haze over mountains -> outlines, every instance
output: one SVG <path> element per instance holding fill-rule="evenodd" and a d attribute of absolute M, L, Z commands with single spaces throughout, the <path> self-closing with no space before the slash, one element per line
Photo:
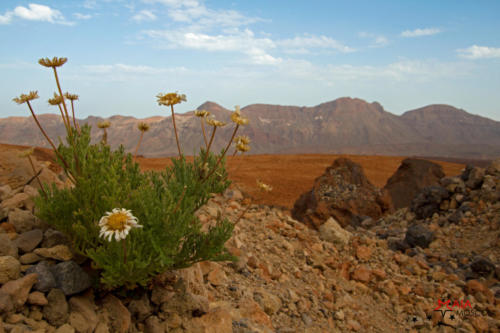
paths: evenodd
<path fill-rule="evenodd" d="M 431 105 L 406 112 L 400 116 L 385 111 L 378 102 L 368 103 L 360 99 L 341 98 L 312 107 L 304 107 L 258 104 L 249 105 L 241 109 L 242 115 L 250 119 L 249 125 L 242 127 L 237 134 L 249 136 L 252 140 L 250 153 L 267 154 L 280 154 L 335 153 L 381 155 L 428 156 L 482 159 L 490 159 L 500 156 L 500 122 L 472 114 L 448 105 Z M 151 128 L 144 136 L 139 154 L 149 157 L 176 155 L 177 149 L 170 115 L 139 119 L 132 117 L 114 116 L 106 119 L 112 123 L 108 131 L 108 142 L 114 147 L 123 144 L 127 151 L 133 151 L 140 135 L 136 125 L 141 121 L 149 123 Z M 0 119 L 0 142 L 21 145 L 48 146 L 31 117 L 9 117 Z M 176 121 L 182 148 L 185 154 L 191 154 L 204 144 L 199 120 L 193 111 L 176 115 Z M 227 126 L 217 130 L 213 147 L 218 151 L 223 148 L 231 136 L 234 127 L 229 118 L 232 110 L 228 110 L 213 102 L 206 102 L 197 108 L 210 111 L 217 119 L 229 122 Z M 52 138 L 58 143 L 58 136 L 64 137 L 64 127 L 59 116 L 54 114 L 39 115 L 42 125 Z M 92 137 L 97 141 L 103 133 L 96 125 L 103 118 L 91 116 L 79 122 L 92 124 Z M 206 125 L 209 136 L 212 130 Z"/>

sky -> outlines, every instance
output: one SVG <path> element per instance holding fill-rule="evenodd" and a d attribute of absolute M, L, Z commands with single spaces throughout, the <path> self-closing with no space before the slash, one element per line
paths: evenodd
<path fill-rule="evenodd" d="M 68 57 L 68 62 L 58 70 L 64 91 L 78 94 L 77 117 L 127 115 L 142 118 L 158 115 L 167 116 L 169 110 L 156 104 L 157 93 L 177 92 L 187 95 L 187 102 L 176 106 L 176 112 L 188 112 L 208 100 L 229 108 L 257 103 L 305 106 L 312 106 L 347 96 L 381 104 L 389 112 L 397 114 L 431 104 L 448 104 L 485 117 L 500 121 L 500 1 L 464 0 L 376 0 L 325 1 L 263 0 L 239 1 L 211 0 L 1 0 L 0 5 L 0 118 L 29 115 L 28 107 L 16 105 L 12 98 L 36 89 L 41 97 L 33 103 L 36 113 L 57 113 L 47 102 L 57 88 L 51 70 L 36 63 L 42 57 Z"/>

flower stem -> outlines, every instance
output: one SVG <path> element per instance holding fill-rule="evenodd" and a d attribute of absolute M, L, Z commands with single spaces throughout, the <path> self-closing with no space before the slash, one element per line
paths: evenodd
<path fill-rule="evenodd" d="M 30 101 L 27 101 L 27 104 L 34 119 L 37 125 L 44 136 L 48 142 L 51 146 L 57 156 L 61 161 L 64 165 L 66 172 L 68 176 L 75 185 L 76 181 L 73 176 L 69 171 L 69 167 L 67 162 L 58 151 L 51 139 L 50 139 L 45 131 L 41 125 L 33 110 L 32 105 L 31 107 Z"/>
<path fill-rule="evenodd" d="M 134 157 L 137 157 L 138 150 L 140 145 L 143 138 L 144 132 L 141 131 L 141 134 L 137 145 L 135 150 Z"/>
<path fill-rule="evenodd" d="M 77 125 L 75 116 L 74 107 L 74 102 L 75 101 L 71 100 L 72 114 L 73 118 L 73 122 L 75 127 L 80 134 L 80 129 L 78 123 Z"/>
<path fill-rule="evenodd" d="M 64 96 L 62 92 L 62 91 L 58 77 L 56 67 L 52 67 L 53 69 L 59 93 L 62 99 L 62 103 L 64 108 L 67 123 L 70 124 L 69 116 L 66 105 Z M 64 119 L 64 114 L 63 116 L 63 121 Z"/>
<path fill-rule="evenodd" d="M 54 72 L 55 77 L 59 93 L 62 99 L 62 102 L 64 109 L 66 117 L 66 120 L 69 126 L 68 125 L 67 131 L 68 137 L 69 135 L 71 139 L 71 143 L 73 147 L 73 153 L 75 161 L 76 170 L 79 175 L 81 175 L 80 165 L 78 157 L 76 151 L 75 138 L 72 132 L 71 125 L 67 108 L 65 100 L 58 77 L 56 67 L 52 67 Z M 64 120 L 64 115 L 63 118 Z"/>
<path fill-rule="evenodd" d="M 66 132 L 69 133 L 69 129 L 70 125 L 66 122 L 65 116 L 63 110 L 60 103 L 59 105 L 58 103 L 58 107 L 60 111 L 62 118 L 64 124 L 66 129 Z"/>
<path fill-rule="evenodd" d="M 208 148 L 208 144 L 205 130 L 203 118 L 200 118 L 201 125 L 202 129 L 203 135 L 204 140 L 206 149 Z"/>
<path fill-rule="evenodd" d="M 203 182 L 209 178 L 217 169 L 220 163 L 224 157 L 231 144 L 232 143 L 237 131 L 239 127 L 239 124 L 237 124 L 233 132 L 232 136 L 227 145 L 224 151 L 219 157 L 214 167 L 202 181 Z"/>
<path fill-rule="evenodd" d="M 175 119 L 175 117 L 173 105 L 171 105 L 172 121 L 173 123 L 176 140 L 177 145 L 178 149 L 179 157 L 182 157 L 182 155 L 179 141 L 178 136 Z"/>
<path fill-rule="evenodd" d="M 128 263 L 127 262 L 127 254 L 126 241 L 124 238 L 122 243 L 124 258 L 124 264 Z"/>
<path fill-rule="evenodd" d="M 215 126 L 214 125 L 211 137 L 209 143 L 207 147 L 206 153 L 204 157 L 204 158 L 202 165 L 202 169 L 207 161 L 207 160 L 210 150 L 215 134 L 217 127 Z"/>

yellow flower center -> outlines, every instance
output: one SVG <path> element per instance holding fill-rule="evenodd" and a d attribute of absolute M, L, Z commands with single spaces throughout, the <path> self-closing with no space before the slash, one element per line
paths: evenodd
<path fill-rule="evenodd" d="M 124 230 L 128 219 L 128 217 L 125 213 L 119 212 L 120 213 L 115 213 L 109 216 L 107 225 L 109 229 L 113 231 L 120 230 L 120 231 Z"/>

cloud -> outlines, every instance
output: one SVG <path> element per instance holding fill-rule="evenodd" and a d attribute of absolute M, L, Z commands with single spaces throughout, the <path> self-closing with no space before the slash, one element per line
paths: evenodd
<path fill-rule="evenodd" d="M 12 11 L 7 11 L 4 15 L 0 15 L 0 24 L 9 24 L 14 16 L 25 20 L 46 22 L 60 24 L 68 25 L 72 25 L 75 23 L 67 21 L 59 10 L 53 9 L 47 6 L 32 3 L 28 5 L 28 8 L 22 6 L 18 6 Z"/>
<path fill-rule="evenodd" d="M 425 29 L 406 30 L 401 33 L 401 36 L 406 38 L 410 37 L 415 37 L 428 36 L 437 34 L 441 32 L 441 30 L 437 28 L 423 28 Z"/>
<path fill-rule="evenodd" d="M 91 16 L 93 15 L 88 14 L 74 13 L 73 15 L 76 19 L 83 20 L 87 20 L 93 17 Z"/>
<path fill-rule="evenodd" d="M 460 49 L 456 51 L 458 52 L 460 57 L 470 59 L 475 59 L 496 58 L 500 58 L 500 48 L 473 45 L 466 49 Z"/>
<path fill-rule="evenodd" d="M 365 32 L 361 32 L 357 35 L 362 38 L 368 38 L 372 40 L 372 44 L 368 46 L 374 48 L 386 46 L 389 42 L 389 41 L 385 36 L 372 33 Z"/>
<path fill-rule="evenodd" d="M 200 30 L 207 27 L 238 27 L 250 24 L 261 20 L 257 18 L 246 17 L 237 11 L 233 10 L 215 10 L 206 7 L 203 1 L 191 0 L 143 0 L 144 3 L 164 5 L 167 9 L 168 16 L 174 21 L 180 23 L 188 23 Z"/>
<path fill-rule="evenodd" d="M 257 64 L 278 64 L 281 60 L 270 55 L 267 51 L 276 47 L 275 43 L 269 38 L 257 38 L 251 30 L 246 29 L 243 31 L 235 30 L 230 34 L 216 34 L 212 35 L 193 31 L 171 30 L 151 30 L 142 32 L 146 35 L 161 42 L 163 47 L 173 49 L 179 48 L 188 49 L 202 50 L 214 52 L 234 52 L 246 54 L 252 63 Z"/>
<path fill-rule="evenodd" d="M 153 21 L 157 19 L 157 17 L 152 11 L 148 10 L 141 10 L 141 11 L 132 17 L 132 19 L 138 22 L 147 21 Z"/>
<path fill-rule="evenodd" d="M 3 15 L 0 15 L 0 24 L 9 24 L 11 21 L 13 14 L 12 12 L 8 11 Z"/>
<path fill-rule="evenodd" d="M 286 52 L 295 53 L 308 53 L 311 48 L 333 49 L 343 53 L 352 52 L 355 50 L 331 38 L 326 36 L 305 35 L 303 36 L 298 36 L 294 38 L 290 39 L 285 39 L 276 41 L 277 45 L 285 49 Z"/>

